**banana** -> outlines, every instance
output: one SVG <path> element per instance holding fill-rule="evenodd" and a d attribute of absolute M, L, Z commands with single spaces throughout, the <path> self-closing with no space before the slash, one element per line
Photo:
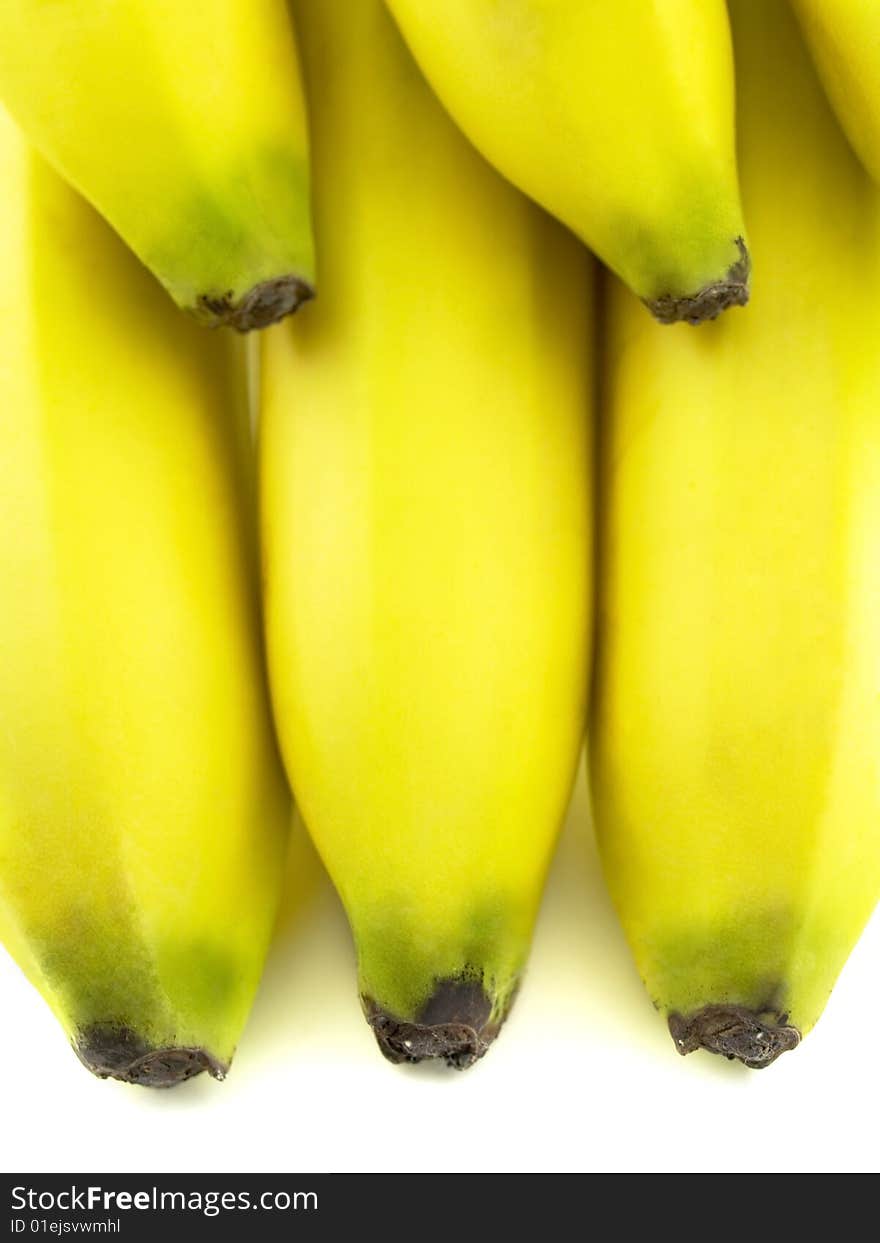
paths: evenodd
<path fill-rule="evenodd" d="M 453 126 L 419 75 L 380 0 L 296 0 L 295 10 L 312 125 L 315 226 L 323 296 L 295 319 L 263 335 L 261 505 L 270 679 L 283 753 L 303 816 L 343 900 L 356 938 L 362 1004 L 382 1050 L 394 1062 L 437 1057 L 464 1068 L 484 1052 L 508 1012 L 523 966 L 550 856 L 573 782 L 584 722 L 590 637 L 591 537 L 591 271 L 589 257 L 566 232 L 494 173 Z"/>
<path fill-rule="evenodd" d="M 449 111 L 484 155 L 509 179 L 567 224 L 638 294 L 660 321 L 699 323 L 748 300 L 750 265 L 740 203 L 734 145 L 734 89 L 729 27 L 724 0 L 502 0 L 445 0 L 441 15 L 434 0 L 386 0 L 414 54 Z"/>
<path fill-rule="evenodd" d="M 178 315 L 158 286 L 92 209 L 34 154 L 0 108 L 0 262 L 5 276 L 0 289 L 0 595 L 0 939 L 48 1002 L 86 1065 L 98 1075 L 167 1087 L 205 1069 L 220 1079 L 226 1071 L 258 983 L 279 891 L 289 808 L 264 688 L 256 591 L 255 531 L 244 516 L 248 489 L 242 343 L 207 334 Z"/>
<path fill-rule="evenodd" d="M 785 0 L 733 0 L 744 199 L 762 275 L 748 316 L 725 319 L 698 334 L 665 334 L 640 314 L 631 294 L 614 285 L 609 301 L 597 660 L 592 737 L 592 772 L 597 827 L 607 878 L 644 981 L 682 1054 L 701 1046 L 754 1067 L 766 1066 L 812 1028 L 880 893 L 880 426 L 880 194 L 854 158 L 828 109 Z"/>
<path fill-rule="evenodd" d="M 36 147 L 106 218 L 165 286 L 175 302 L 208 324 L 227 324 L 241 331 L 259 328 L 289 313 L 312 294 L 313 252 L 310 223 L 306 125 L 296 52 L 284 0 L 80 0 L 76 3 L 47 3 L 43 0 L 4 0 L 0 8 L 0 97 Z"/>
<path fill-rule="evenodd" d="M 791 0 L 831 103 L 843 128 L 860 158 L 875 180 L 880 182 L 880 7 L 875 0 Z"/>

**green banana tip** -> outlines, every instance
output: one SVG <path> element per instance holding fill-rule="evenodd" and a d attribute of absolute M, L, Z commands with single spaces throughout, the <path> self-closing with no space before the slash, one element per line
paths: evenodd
<path fill-rule="evenodd" d="M 709 283 L 692 295 L 680 296 L 664 295 L 655 299 L 643 299 L 644 303 L 659 322 L 667 325 L 682 322 L 695 326 L 714 320 L 723 312 L 733 307 L 743 307 L 749 302 L 751 263 L 750 256 L 743 236 L 734 239 L 740 258 L 729 268 L 723 280 Z"/>
<path fill-rule="evenodd" d="M 782 1053 L 794 1049 L 800 1043 L 801 1035 L 798 1029 L 788 1024 L 788 1015 L 770 1010 L 754 1011 L 742 1006 L 711 1004 L 685 1017 L 676 1012 L 668 1016 L 668 1027 L 678 1052 L 683 1056 L 700 1049 L 723 1056 L 728 1060 L 737 1060 L 750 1069 L 762 1069 L 772 1064 Z"/>
<path fill-rule="evenodd" d="M 158 1047 L 148 1043 L 129 1027 L 110 1024 L 96 1024 L 79 1032 L 72 1046 L 79 1059 L 93 1074 L 102 1079 L 110 1078 L 141 1086 L 164 1089 L 171 1088 L 205 1071 L 214 1079 L 224 1080 L 229 1067 L 202 1048 L 170 1045 Z"/>
<path fill-rule="evenodd" d="M 467 1069 L 484 1056 L 501 1029 L 509 1006 L 500 1017 L 493 1018 L 493 1004 L 481 981 L 470 978 L 439 980 L 431 996 L 422 1007 L 414 1021 L 401 1020 L 368 997 L 362 998 L 365 1015 L 383 1055 L 393 1063 L 417 1063 L 427 1060 L 443 1060 L 448 1067 L 460 1070 Z"/>
<path fill-rule="evenodd" d="M 297 275 L 289 274 L 258 283 L 236 301 L 233 290 L 215 296 L 206 294 L 199 297 L 195 313 L 196 317 L 210 327 L 228 326 L 241 333 L 262 329 L 275 323 L 294 312 L 304 303 L 314 298 L 315 292 L 312 285 Z"/>

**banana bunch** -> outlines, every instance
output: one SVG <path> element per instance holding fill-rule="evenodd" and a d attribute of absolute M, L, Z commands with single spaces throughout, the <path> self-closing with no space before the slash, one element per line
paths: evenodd
<path fill-rule="evenodd" d="M 645 984 L 682 1054 L 701 1048 L 759 1069 L 796 1046 L 814 1024 L 880 893 L 880 10 L 872 0 L 447 0 L 441 18 L 430 0 L 162 0 L 4 0 L 0 8 L 0 593 L 0 940 L 51 1007 L 82 1062 L 97 1075 L 160 1088 L 228 1069 L 255 995 L 279 903 L 292 794 L 349 915 L 364 1017 L 388 1060 L 472 1066 L 498 1036 L 522 981 L 543 888 L 586 734 L 596 828 L 607 881 Z M 203 331 L 222 324 L 260 339 Z"/>

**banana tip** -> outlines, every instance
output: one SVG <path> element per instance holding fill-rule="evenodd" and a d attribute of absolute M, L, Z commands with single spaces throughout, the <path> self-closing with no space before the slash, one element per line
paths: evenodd
<path fill-rule="evenodd" d="M 111 1078 L 124 1082 L 152 1088 L 171 1088 L 205 1071 L 218 1080 L 225 1078 L 228 1067 L 202 1048 L 170 1045 L 158 1047 L 149 1044 L 129 1027 L 99 1024 L 80 1031 L 73 1047 L 80 1060 L 93 1074 L 102 1079 Z"/>
<path fill-rule="evenodd" d="M 210 327 L 227 326 L 244 333 L 268 327 L 296 311 L 301 305 L 314 297 L 314 288 L 302 278 L 290 274 L 264 281 L 256 285 L 235 302 L 233 291 L 220 295 L 202 295 L 198 300 L 196 316 Z"/>
<path fill-rule="evenodd" d="M 754 1011 L 742 1006 L 710 1004 L 686 1017 L 674 1012 L 668 1019 L 669 1030 L 678 1051 L 683 1056 L 700 1049 L 723 1056 L 728 1060 L 737 1060 L 750 1069 L 761 1069 L 770 1065 L 783 1053 L 796 1047 L 802 1039 L 799 1030 L 787 1023 L 788 1015 L 770 1011 Z"/>
<path fill-rule="evenodd" d="M 438 982 L 431 996 L 421 1009 L 414 1021 L 401 1020 L 367 997 L 362 998 L 366 1017 L 383 1055 L 393 1063 L 418 1063 L 425 1060 L 444 1060 L 447 1066 L 460 1070 L 469 1068 L 485 1054 L 501 1028 L 505 1016 L 492 1020 L 493 1006 L 480 981 L 472 979 L 452 979 Z"/>
<path fill-rule="evenodd" d="M 709 283 L 692 295 L 681 296 L 665 295 L 655 299 L 644 299 L 645 304 L 660 324 L 672 324 L 682 322 L 696 326 L 715 319 L 723 312 L 733 307 L 744 306 L 749 302 L 751 261 L 744 239 L 740 236 L 734 240 L 739 252 L 739 258 L 729 269 L 723 280 Z"/>

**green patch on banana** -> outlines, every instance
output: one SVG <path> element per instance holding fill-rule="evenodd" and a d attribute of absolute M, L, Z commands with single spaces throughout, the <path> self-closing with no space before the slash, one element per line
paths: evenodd
<path fill-rule="evenodd" d="M 792 910 L 778 909 L 734 913 L 722 920 L 697 921 L 684 912 L 681 926 L 664 929 L 645 938 L 638 958 L 656 1005 L 666 1013 L 690 1014 L 707 1005 L 736 1005 L 759 1013 L 773 1011 L 783 1013 L 788 1009 L 789 981 L 801 920 Z"/>
<path fill-rule="evenodd" d="M 262 327 L 287 314 L 314 295 L 314 257 L 308 208 L 309 170 L 304 162 L 292 160 L 288 151 L 261 148 L 225 174 L 208 179 L 203 189 L 197 188 L 182 197 L 177 217 L 190 220 L 193 228 L 147 241 L 140 258 L 161 277 L 176 303 L 210 326 L 227 323 L 242 330 Z M 179 274 L 195 270 L 204 274 L 202 288 L 180 281 Z M 284 282 L 283 296 L 260 299 L 256 296 L 262 287 L 275 287 Z M 260 204 L 259 230 L 251 227 L 256 203 Z M 258 318 L 253 322 L 244 322 L 250 307 Z M 261 184 L 255 188 L 253 170 L 259 170 Z M 253 308 L 254 301 L 262 301 L 265 306 Z"/>
<path fill-rule="evenodd" d="M 438 984 L 447 981 L 479 981 L 489 1002 L 488 1022 L 500 1024 L 508 1011 L 527 954 L 531 924 L 509 900 L 485 899 L 472 905 L 457 919 L 421 923 L 414 917 L 411 904 L 402 899 L 389 899 L 366 915 L 351 918 L 359 957 L 360 994 L 403 1021 L 416 1022 L 432 998 Z"/>

